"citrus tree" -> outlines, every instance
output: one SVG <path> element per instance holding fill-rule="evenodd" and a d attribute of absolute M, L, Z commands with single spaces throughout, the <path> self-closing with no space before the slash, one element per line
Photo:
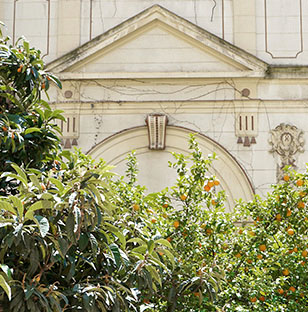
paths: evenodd
<path fill-rule="evenodd" d="M 162 290 L 154 300 L 154 311 L 212 311 L 216 311 L 213 305 L 221 288 L 221 282 L 225 277 L 224 268 L 222 264 L 230 232 L 234 229 L 235 217 L 225 212 L 224 207 L 225 194 L 220 188 L 220 182 L 209 171 L 215 155 L 204 157 L 195 138 L 191 136 L 189 142 L 189 154 L 185 156 L 181 154 L 174 153 L 175 161 L 169 165 L 176 170 L 178 176 L 177 181 L 173 187 L 165 190 L 158 194 L 159 199 L 153 207 L 152 214 L 152 221 L 158 230 L 163 231 L 165 237 L 173 247 L 176 257 L 171 275 L 165 275 L 162 284 Z M 161 253 L 162 258 L 167 256 Z"/>
<path fill-rule="evenodd" d="M 250 203 L 240 203 L 237 208 L 243 212 L 243 217 L 247 220 L 253 220 L 233 233 L 225 260 L 226 276 L 223 286 L 224 290 L 219 297 L 221 311 L 307 311 L 308 299 L 308 287 L 307 266 L 308 247 L 307 243 L 308 233 L 307 203 L 308 185 L 308 175 L 293 172 L 285 174 L 283 182 L 273 186 L 273 191 L 264 199 L 257 197 Z"/>

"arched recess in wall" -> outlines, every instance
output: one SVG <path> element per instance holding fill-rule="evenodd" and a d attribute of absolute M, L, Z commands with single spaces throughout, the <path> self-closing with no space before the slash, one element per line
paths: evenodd
<path fill-rule="evenodd" d="M 168 160 L 173 160 L 172 152 L 188 153 L 188 142 L 189 134 L 195 131 L 186 128 L 173 126 L 167 126 L 166 145 L 165 150 L 155 151 L 148 149 L 148 134 L 146 126 L 140 126 L 124 130 L 105 139 L 87 153 L 96 159 L 102 158 L 110 165 L 116 166 L 115 171 L 121 174 L 124 174 L 126 166 L 125 156 L 132 150 L 136 151 L 140 171 L 139 178 L 139 183 L 148 187 L 150 191 L 158 191 L 167 186 L 171 186 L 176 178 L 175 170 L 168 167 Z M 244 170 L 232 155 L 224 148 L 219 144 L 208 137 L 197 132 L 196 137 L 201 149 L 205 156 L 215 152 L 218 157 L 214 162 L 210 172 L 216 175 L 220 181 L 222 189 L 226 190 L 227 198 L 227 206 L 228 210 L 232 208 L 236 200 L 241 198 L 246 201 L 251 200 L 254 193 L 251 183 Z"/>

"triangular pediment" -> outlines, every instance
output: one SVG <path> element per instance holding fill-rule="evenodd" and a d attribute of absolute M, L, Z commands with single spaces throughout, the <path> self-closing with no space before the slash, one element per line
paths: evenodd
<path fill-rule="evenodd" d="M 160 6 L 155 5 L 90 41 L 82 46 L 52 62 L 46 67 L 50 71 L 60 74 L 60 77 L 89 78 L 117 78 L 136 77 L 155 78 L 167 73 L 169 77 L 263 77 L 268 65 L 257 58 L 167 10 Z"/>

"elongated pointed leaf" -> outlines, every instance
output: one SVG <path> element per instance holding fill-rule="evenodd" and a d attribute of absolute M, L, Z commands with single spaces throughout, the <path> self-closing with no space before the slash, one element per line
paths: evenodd
<path fill-rule="evenodd" d="M 8 211 L 15 215 L 16 217 L 17 215 L 17 210 L 13 208 L 13 206 L 9 203 L 5 201 L 0 201 L 0 209 L 2 209 L 6 211 Z"/>
<path fill-rule="evenodd" d="M 38 222 L 39 227 L 41 235 L 43 236 L 41 237 L 45 237 L 47 234 L 49 230 L 49 223 L 46 217 L 39 216 L 35 216 L 35 218 Z"/>
<path fill-rule="evenodd" d="M 1 274 L 0 276 L 0 285 L 7 295 L 9 299 L 10 301 L 11 299 L 11 289 L 10 287 L 3 276 Z"/>

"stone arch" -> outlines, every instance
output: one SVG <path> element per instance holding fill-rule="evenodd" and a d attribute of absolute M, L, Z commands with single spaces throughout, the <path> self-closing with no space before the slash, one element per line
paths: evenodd
<path fill-rule="evenodd" d="M 172 160 L 171 152 L 178 152 L 187 154 L 188 150 L 188 139 L 190 133 L 195 133 L 201 149 L 204 155 L 215 153 L 219 158 L 213 162 L 210 172 L 216 175 L 221 182 L 221 186 L 226 192 L 227 196 L 227 205 L 229 210 L 233 206 L 235 201 L 241 198 L 246 201 L 251 200 L 254 194 L 252 185 L 245 171 L 233 156 L 221 145 L 205 135 L 198 133 L 186 128 L 175 126 L 167 126 L 166 145 L 165 150 L 157 151 L 148 149 L 148 133 L 146 125 L 123 130 L 103 140 L 87 153 L 96 159 L 102 158 L 109 164 L 117 167 L 119 173 L 123 174 L 125 170 L 125 157 L 131 150 L 135 150 L 140 167 L 140 176 L 139 180 L 142 185 L 146 185 L 152 191 L 158 191 L 166 186 L 170 186 L 175 179 L 175 174 L 173 169 L 168 168 L 168 160 Z"/>

